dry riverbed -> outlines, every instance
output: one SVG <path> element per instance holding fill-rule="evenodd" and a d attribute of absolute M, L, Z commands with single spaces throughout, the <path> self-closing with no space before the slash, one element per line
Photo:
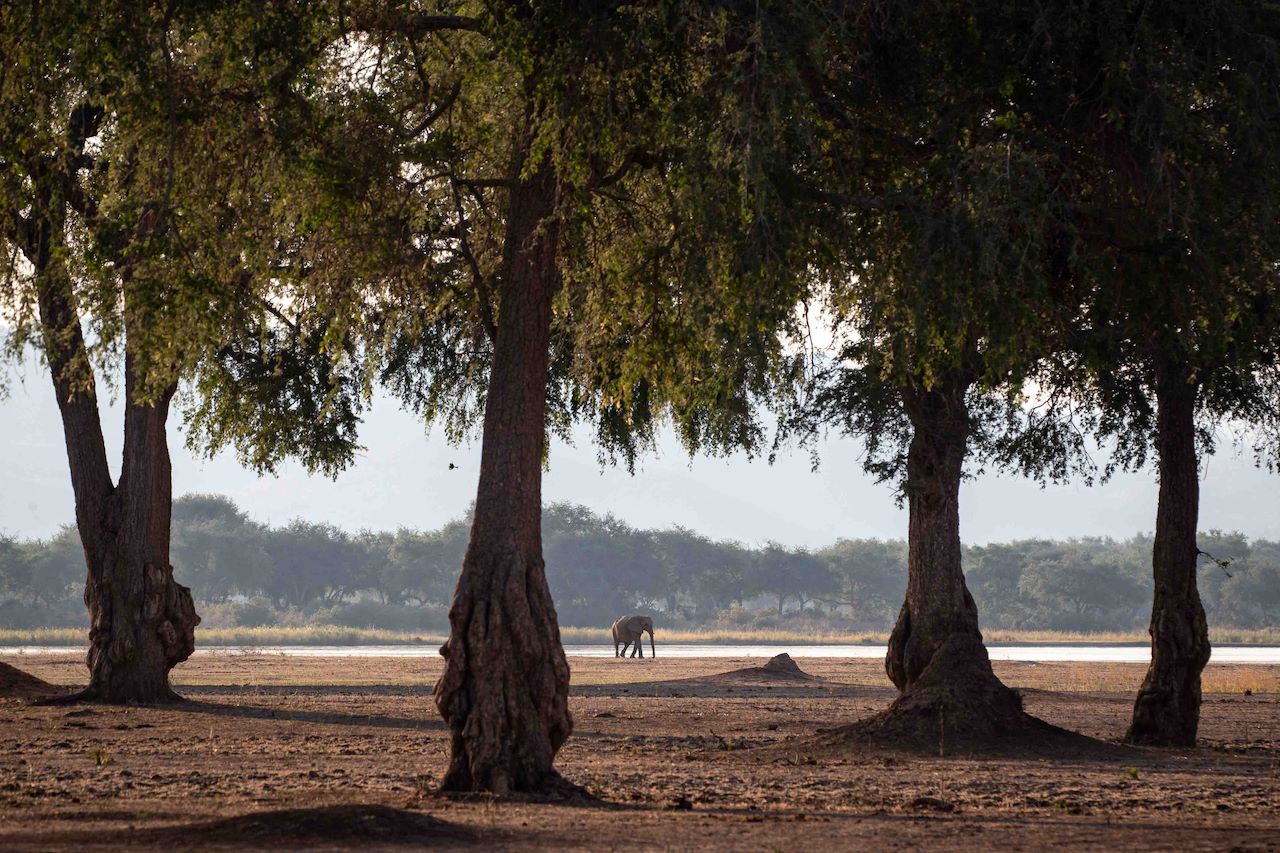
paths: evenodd
<path fill-rule="evenodd" d="M 860 747 L 815 746 L 813 734 L 883 709 L 894 697 L 878 661 L 799 659 L 810 679 L 723 674 L 763 663 L 760 659 L 573 659 L 575 734 L 559 756 L 562 773 L 600 799 L 599 806 L 445 799 L 431 793 L 447 757 L 446 733 L 429 700 L 439 661 L 401 658 L 300 658 L 249 654 L 201 657 L 175 670 L 175 681 L 191 701 L 171 708 L 37 707 L 17 699 L 0 699 L 0 850 L 405 849 L 759 850 L 893 848 L 1037 850 L 1061 845 L 1144 850 L 1280 850 L 1280 667 L 1214 665 L 1206 672 L 1201 747 L 1194 750 L 1117 750 L 1051 759 L 898 753 Z M 1114 743 L 1122 735 L 1142 665 L 996 663 L 998 675 L 1024 692 L 1028 711 L 1054 724 Z M 56 685 L 82 681 L 83 664 L 71 656 L 33 655 L 0 659 Z"/>

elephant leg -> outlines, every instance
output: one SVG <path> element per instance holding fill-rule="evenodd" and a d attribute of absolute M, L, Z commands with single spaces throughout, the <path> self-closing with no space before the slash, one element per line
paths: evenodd
<path fill-rule="evenodd" d="M 644 660 L 643 647 L 643 634 L 637 636 L 637 638 L 635 642 L 635 646 L 639 653 L 639 658 Z"/>

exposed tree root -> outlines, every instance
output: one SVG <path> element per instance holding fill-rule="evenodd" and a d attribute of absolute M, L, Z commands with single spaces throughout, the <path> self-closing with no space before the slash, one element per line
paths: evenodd
<path fill-rule="evenodd" d="M 483 791 L 473 791 L 453 790 L 442 787 L 436 791 L 436 795 L 447 799 L 469 801 L 473 800 L 519 802 L 584 806 L 606 806 L 611 804 L 578 785 L 567 780 L 557 772 L 553 771 L 543 781 L 537 790 L 512 791 L 500 795 Z"/>
<path fill-rule="evenodd" d="M 33 705 L 44 706 L 62 706 L 80 704 L 121 704 L 159 706 L 175 704 L 189 701 L 184 697 L 169 689 L 168 695 L 157 700 L 144 703 L 136 702 L 122 703 L 108 701 L 97 688 L 87 687 L 80 690 L 69 693 L 42 696 L 34 701 Z"/>
<path fill-rule="evenodd" d="M 993 673 L 984 644 L 968 633 L 955 633 L 944 642 L 916 682 L 886 710 L 871 717 L 818 735 L 818 745 L 829 747 L 861 745 L 940 755 L 1005 754 L 1070 755 L 1074 754 L 1124 751 L 1119 747 L 1053 726 L 1024 712 L 1020 694 L 1004 685 Z"/>

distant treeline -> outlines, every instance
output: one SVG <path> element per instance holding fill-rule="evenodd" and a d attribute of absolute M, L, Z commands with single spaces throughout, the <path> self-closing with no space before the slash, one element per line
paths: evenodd
<path fill-rule="evenodd" d="M 713 541 L 689 529 L 643 530 L 580 506 L 555 503 L 544 510 L 543 525 L 547 571 L 562 625 L 605 626 L 621 613 L 642 609 L 660 613 L 668 627 L 719 624 L 769 629 L 817 618 L 849 631 L 888 631 L 901 604 L 906 580 L 906 544 L 900 540 L 844 539 L 817 551 L 772 544 L 756 547 Z M 328 524 L 296 520 L 279 528 L 256 523 L 224 496 L 189 495 L 174 502 L 172 556 L 177 578 L 191 587 L 207 625 L 329 624 L 438 632 L 447 628 L 446 609 L 467 542 L 469 519 L 457 519 L 438 529 L 348 533 Z M 1077 631 L 1130 630 L 1144 627 L 1150 614 L 1150 536 L 1127 539 L 1026 540 L 965 548 L 964 566 L 986 628 Z M 77 533 L 69 526 L 47 540 L 0 539 L 0 628 L 85 625 L 82 595 L 84 564 Z M 1202 533 L 1201 593 L 1212 625 L 1262 629 L 1280 624 L 1280 542 L 1248 539 L 1239 533 Z"/>

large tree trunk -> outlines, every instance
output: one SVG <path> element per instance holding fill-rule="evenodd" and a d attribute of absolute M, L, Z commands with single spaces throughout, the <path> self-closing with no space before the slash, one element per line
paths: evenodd
<path fill-rule="evenodd" d="M 90 562 L 85 598 L 91 617 L 89 658 L 90 682 L 88 693 L 109 702 L 159 703 L 180 698 L 169 688 L 168 673 L 175 665 L 187 659 L 194 650 L 194 630 L 199 621 L 189 589 L 175 582 L 169 558 L 171 510 L 171 468 L 165 427 L 172 387 L 151 403 L 138 404 L 131 369 L 127 365 L 124 455 L 121 475 L 109 519 L 94 528 L 92 535 L 102 537 L 104 559 Z"/>
<path fill-rule="evenodd" d="M 1157 444 L 1159 463 L 1159 496 L 1153 551 L 1154 598 L 1150 628 L 1152 660 L 1136 700 L 1126 740 L 1130 743 L 1165 746 L 1193 746 L 1196 740 L 1201 699 L 1201 673 L 1210 656 L 1207 622 L 1197 588 L 1198 460 L 1195 442 L 1195 414 L 1197 391 L 1186 371 L 1163 367 L 1157 379 Z"/>
<path fill-rule="evenodd" d="M 87 564 L 85 599 L 91 618 L 88 656 L 91 683 L 78 697 L 116 703 L 158 703 L 177 698 L 168 685 L 168 672 L 194 650 L 194 630 L 199 621 L 188 589 L 175 583 L 168 557 L 171 502 L 171 479 L 165 427 L 171 388 L 154 404 L 138 404 L 131 358 L 126 359 L 126 413 L 123 467 L 119 487 L 112 483 L 101 429 L 93 374 L 74 302 L 70 279 L 54 248 L 61 235 L 61 220 L 42 219 L 28 255 L 36 269 L 40 317 L 46 355 L 62 421 L 76 508 L 76 520 Z"/>
<path fill-rule="evenodd" d="M 933 390 L 905 389 L 901 394 L 914 430 L 908 453 L 907 495 L 909 503 L 908 586 L 905 600 L 890 640 L 885 669 L 902 694 L 886 711 L 835 731 L 832 737 L 839 741 L 872 742 L 896 748 L 921 749 L 937 754 L 1005 748 L 1008 744 L 1059 744 L 1071 736 L 1023 713 L 1020 697 L 995 677 L 979 631 L 976 605 L 965 584 L 961 563 L 958 499 L 968 432 L 965 396 L 969 383 L 963 376 L 951 376 Z"/>
<path fill-rule="evenodd" d="M 471 537 L 450 609 L 451 636 L 441 651 L 447 665 L 434 690 L 436 705 L 451 729 L 451 759 L 441 787 L 446 791 L 547 792 L 565 784 L 553 767 L 554 757 L 573 729 L 567 704 L 569 671 L 544 570 L 541 541 L 541 484 L 552 301 L 560 282 L 557 262 L 556 185 L 553 168 L 544 162 L 536 174 L 520 181 L 511 191 L 504 256 L 499 281 L 499 314 L 483 428 L 481 467 Z"/>
<path fill-rule="evenodd" d="M 890 637 L 886 665 L 888 675 L 901 692 L 910 690 L 944 643 L 955 633 L 981 639 L 975 603 L 966 586 L 961 564 L 961 546 L 959 530 L 959 491 L 967 442 L 968 418 L 964 400 L 967 383 L 956 381 L 950 386 L 927 391 L 909 391 L 902 393 L 914 430 L 908 453 L 906 491 L 909 505 L 908 584 L 905 601 Z"/>

